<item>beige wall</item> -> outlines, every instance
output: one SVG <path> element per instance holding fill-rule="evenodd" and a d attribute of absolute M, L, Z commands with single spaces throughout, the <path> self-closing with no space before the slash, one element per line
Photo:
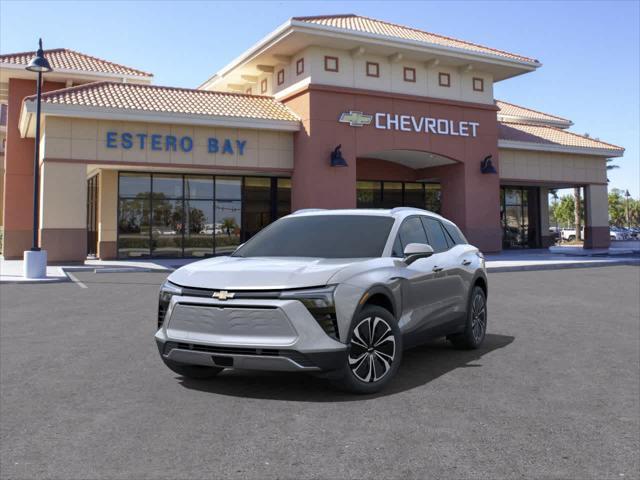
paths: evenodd
<path fill-rule="evenodd" d="M 99 177 L 98 193 L 99 197 L 98 208 L 98 241 L 102 242 L 117 241 L 117 221 L 118 189 L 118 172 L 115 170 L 100 170 Z"/>
<path fill-rule="evenodd" d="M 318 84 L 364 89 L 376 90 L 393 93 L 416 95 L 489 104 L 493 104 L 493 80 L 490 74 L 478 71 L 462 72 L 456 68 L 444 66 L 427 66 L 424 62 L 402 59 L 395 61 L 386 56 L 364 55 L 353 55 L 349 51 L 315 47 L 310 47 L 293 55 L 289 64 L 276 66 L 273 74 L 268 74 L 272 77 L 267 94 L 275 94 L 300 82 L 307 81 Z M 324 64 L 325 55 L 339 58 L 339 72 L 325 71 Z M 379 78 L 366 76 L 366 62 L 374 62 L 379 64 Z M 438 76 L 440 72 L 450 73 L 451 87 L 439 87 Z M 408 82 L 404 80 L 404 67 L 416 68 L 416 82 Z M 472 81 L 474 77 L 482 78 L 484 82 L 484 92 L 474 91 Z M 285 69 L 285 81 L 283 85 L 275 85 L 277 70 Z M 304 73 L 296 75 L 296 63 L 300 58 L 304 58 Z M 260 92 L 255 87 L 253 93 Z"/>
<path fill-rule="evenodd" d="M 504 149 L 499 149 L 500 179 L 531 181 L 540 181 L 560 183 L 566 182 L 579 184 L 594 183 L 606 183 L 606 158 L 583 155 Z"/>
<path fill-rule="evenodd" d="M 590 227 L 609 227 L 608 204 L 608 194 L 607 185 L 588 185 L 585 187 L 586 215 L 586 224 Z"/>
<path fill-rule="evenodd" d="M 86 179 L 86 166 L 82 164 L 44 163 L 41 168 L 40 217 L 40 228 L 69 229 L 86 229 Z"/>
<path fill-rule="evenodd" d="M 94 161 L 101 163 L 135 162 L 141 164 L 164 164 L 171 166 L 187 167 L 191 165 L 216 167 L 263 168 L 293 169 L 293 133 L 262 130 L 196 127 L 127 122 L 117 122 L 57 117 L 47 117 L 44 130 L 43 147 L 43 159 L 64 159 Z M 179 137 L 187 135 L 193 138 L 193 148 L 191 152 L 155 151 L 150 148 L 148 137 L 144 150 L 135 145 L 130 149 L 106 147 L 106 134 L 111 131 L 119 133 L 173 135 Z M 234 154 L 208 153 L 208 142 L 209 137 L 215 137 L 221 142 L 230 138 L 234 147 Z M 239 155 L 235 140 L 246 140 L 244 155 Z"/>

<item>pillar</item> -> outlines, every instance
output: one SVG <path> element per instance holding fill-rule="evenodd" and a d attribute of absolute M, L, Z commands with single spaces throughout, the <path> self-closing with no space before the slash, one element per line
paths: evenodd
<path fill-rule="evenodd" d="M 86 164 L 48 162 L 44 161 L 41 168 L 41 194 L 40 199 L 41 207 L 40 224 L 41 246 L 48 251 L 48 261 L 53 262 L 76 262 L 85 260 L 87 253 L 86 211 L 87 205 L 86 178 Z"/>
<path fill-rule="evenodd" d="M 608 196 L 607 185 L 588 185 L 584 187 L 585 197 L 585 221 L 584 248 L 608 248 L 610 245 L 610 239 L 608 209 Z"/>
<path fill-rule="evenodd" d="M 117 213 L 118 191 L 118 172 L 114 170 L 102 170 L 99 175 L 98 198 L 98 257 L 103 260 L 113 259 L 117 258 Z"/>
<path fill-rule="evenodd" d="M 541 248 L 547 248 L 555 244 L 554 238 L 549 229 L 550 228 L 549 221 L 549 189 L 544 187 L 539 187 L 539 211 Z"/>
<path fill-rule="evenodd" d="M 22 259 L 24 250 L 29 250 L 32 245 L 33 211 L 33 168 L 34 142 L 32 138 L 22 138 L 19 131 L 19 119 L 22 106 L 22 102 L 25 97 L 36 93 L 36 82 L 33 80 L 10 78 L 8 92 L 7 130 L 6 135 L 4 185 L 3 193 L 4 199 L 2 203 L 4 228 L 3 254 L 6 259 Z M 66 84 L 45 81 L 43 85 L 43 92 L 64 88 Z"/>

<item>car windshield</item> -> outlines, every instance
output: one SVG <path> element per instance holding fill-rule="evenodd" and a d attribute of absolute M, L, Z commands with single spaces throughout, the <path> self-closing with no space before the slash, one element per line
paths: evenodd
<path fill-rule="evenodd" d="M 283 218 L 264 229 L 234 252 L 233 256 L 250 257 L 308 257 L 331 258 L 367 258 L 380 257 L 394 222 L 392 217 L 369 215 L 306 215 Z"/>

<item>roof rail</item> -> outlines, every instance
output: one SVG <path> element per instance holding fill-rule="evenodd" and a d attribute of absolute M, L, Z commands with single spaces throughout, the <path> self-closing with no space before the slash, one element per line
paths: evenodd
<path fill-rule="evenodd" d="M 328 209 L 314 208 L 308 208 L 306 209 L 300 209 L 293 212 L 294 216 L 296 214 L 302 213 L 313 212 L 321 211 L 325 211 Z"/>
<path fill-rule="evenodd" d="M 426 210 L 413 207 L 408 207 L 404 206 L 402 207 L 396 207 L 390 210 L 390 213 L 393 214 L 399 213 L 403 211 L 413 211 L 417 210 L 422 212 Z"/>

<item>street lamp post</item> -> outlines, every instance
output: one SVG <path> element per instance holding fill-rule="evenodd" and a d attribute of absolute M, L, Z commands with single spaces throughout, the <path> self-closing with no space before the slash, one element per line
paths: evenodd
<path fill-rule="evenodd" d="M 40 38 L 38 51 L 25 69 L 32 72 L 37 72 L 37 90 L 36 95 L 37 99 L 36 114 L 34 163 L 33 194 L 33 233 L 32 246 L 31 250 L 24 252 L 24 278 L 46 278 L 47 252 L 40 249 L 39 242 L 38 230 L 39 224 L 39 158 L 40 136 L 41 108 L 41 97 L 42 75 L 47 72 L 51 72 L 52 68 L 45 56 L 42 47 L 42 41 Z"/>

